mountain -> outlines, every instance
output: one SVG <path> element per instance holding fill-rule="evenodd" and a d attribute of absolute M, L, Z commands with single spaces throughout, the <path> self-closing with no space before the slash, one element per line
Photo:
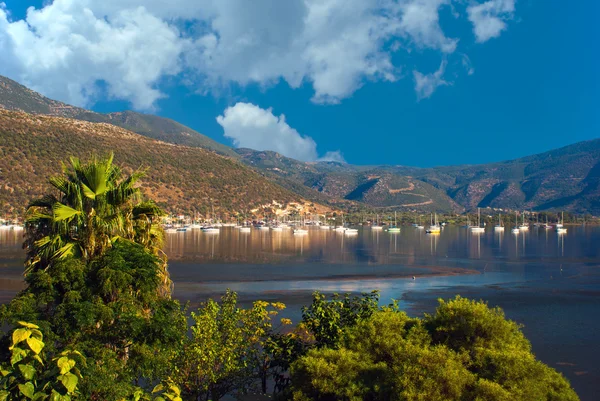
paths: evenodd
<path fill-rule="evenodd" d="M 424 181 L 401 175 L 388 171 L 386 167 L 357 166 L 336 162 L 311 162 L 307 163 L 284 157 L 276 152 L 264 151 L 256 151 L 249 149 L 236 149 L 244 162 L 267 173 L 271 177 L 276 177 L 280 179 L 295 182 L 320 193 L 330 199 L 341 199 L 364 203 L 374 208 L 401 208 L 412 210 L 431 211 L 435 210 L 448 211 L 461 211 L 462 207 L 454 202 L 444 191 Z"/>
<path fill-rule="evenodd" d="M 157 116 L 128 111 L 105 114 L 97 113 L 50 99 L 6 77 L 0 76 L 0 108 L 16 111 L 21 111 L 32 114 L 40 114 L 77 119 L 91 122 L 106 123 L 112 124 L 147 137 L 170 143 L 202 148 L 214 151 L 220 154 L 232 157 L 237 157 L 236 153 L 229 147 L 213 140 L 189 128 L 170 119 Z"/>
<path fill-rule="evenodd" d="M 446 211 L 474 210 L 478 207 L 487 207 L 507 209 L 564 210 L 579 213 L 600 214 L 600 139 L 578 143 L 544 153 L 508 161 L 478 165 L 419 168 L 403 166 L 358 166 L 329 162 L 305 163 L 286 158 L 273 152 L 262 152 L 245 149 L 236 150 L 246 163 L 274 175 L 296 182 L 333 198 L 341 198 L 365 203 L 373 207 L 392 207 L 425 211 L 435 210 Z"/>
<path fill-rule="evenodd" d="M 60 117 L 29 114 L 0 109 L 0 212 L 8 212 L 13 207 L 24 208 L 30 200 L 48 191 L 47 177 L 60 172 L 61 165 L 70 155 L 86 159 L 93 153 L 102 155 L 114 150 L 115 161 L 129 171 L 142 167 L 148 170 L 141 186 L 146 193 L 169 211 L 208 214 L 214 205 L 215 212 L 223 213 L 251 210 L 262 205 L 271 204 L 273 209 L 278 208 L 273 202 L 284 205 L 294 202 L 303 202 L 301 197 L 271 182 L 236 159 L 225 157 L 201 148 L 171 144 L 151 139 L 113 125 L 104 123 L 93 123 Z"/>
<path fill-rule="evenodd" d="M 205 149 L 241 161 L 253 169 L 257 176 L 298 197 L 318 203 L 326 203 L 341 206 L 356 206 L 426 211 L 451 211 L 458 212 L 483 207 L 510 209 L 563 210 L 581 213 L 585 212 L 600 214 L 600 140 L 587 141 L 540 154 L 503 162 L 477 165 L 420 168 L 404 166 L 357 166 L 335 162 L 301 162 L 270 151 L 257 151 L 249 149 L 232 149 L 172 120 L 156 116 L 129 111 L 105 114 L 96 113 L 49 99 L 9 79 L 0 76 L 0 108 L 114 125 L 150 138 L 177 145 Z"/>

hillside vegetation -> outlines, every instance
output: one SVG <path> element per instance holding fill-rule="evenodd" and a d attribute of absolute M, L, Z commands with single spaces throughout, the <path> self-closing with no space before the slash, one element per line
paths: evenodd
<path fill-rule="evenodd" d="M 148 168 L 147 176 L 143 180 L 143 190 L 169 211 L 208 213 L 214 204 L 216 212 L 243 211 L 275 201 L 284 204 L 288 202 L 301 200 L 299 196 L 267 180 L 259 174 L 237 161 L 200 148 L 175 145 L 153 140 L 109 124 L 84 122 L 65 118 L 53 117 L 0 110 L 0 205 L 5 212 L 11 207 L 24 208 L 31 199 L 38 197 L 49 190 L 46 182 L 48 177 L 59 172 L 61 163 L 71 156 L 87 158 L 93 153 L 100 155 L 115 151 L 115 161 L 127 169 Z"/>
<path fill-rule="evenodd" d="M 60 117 L 64 117 L 93 122 L 109 123 L 148 137 L 170 143 L 203 148 L 232 157 L 237 157 L 236 153 L 229 147 L 213 140 L 185 126 L 167 118 L 129 111 L 105 114 L 97 113 L 50 99 L 8 78 L 0 76 L 0 108 L 34 114 L 42 114 Z"/>

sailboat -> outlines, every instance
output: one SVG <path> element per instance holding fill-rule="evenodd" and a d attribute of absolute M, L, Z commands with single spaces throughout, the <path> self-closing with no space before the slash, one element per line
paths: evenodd
<path fill-rule="evenodd" d="M 485 232 L 485 228 L 481 226 L 480 219 L 480 208 L 478 208 L 478 222 L 477 226 L 475 226 L 471 227 L 471 232 L 474 233 L 480 233 Z"/>
<path fill-rule="evenodd" d="M 563 225 L 564 221 L 564 212 L 562 212 L 561 220 L 560 225 L 559 227 L 559 224 L 556 225 L 557 229 L 557 233 L 560 234 L 564 234 L 568 231 L 567 230 Z"/>
<path fill-rule="evenodd" d="M 527 224 L 526 226 L 525 221 L 525 213 L 524 211 L 522 215 L 523 221 L 522 223 L 518 228 L 523 231 L 528 231 L 529 229 L 529 225 Z"/>
<path fill-rule="evenodd" d="M 519 234 L 520 231 L 518 225 L 518 214 L 519 213 L 515 212 L 515 225 L 511 231 L 514 234 Z"/>
<path fill-rule="evenodd" d="M 342 214 L 342 225 L 335 228 L 335 231 L 338 232 L 342 232 L 346 230 L 344 218 L 343 212 Z"/>
<path fill-rule="evenodd" d="M 546 214 L 546 222 L 544 226 L 543 227 L 547 230 L 552 228 L 552 226 L 548 224 L 548 217 Z"/>
<path fill-rule="evenodd" d="M 557 228 L 561 228 L 563 227 L 564 219 L 564 212 L 562 212 L 562 219 L 554 226 Z"/>
<path fill-rule="evenodd" d="M 293 234 L 296 235 L 303 235 L 308 234 L 308 230 L 300 228 L 296 228 L 293 230 Z M 301 215 L 301 222 L 300 227 L 304 226 L 305 224 Z"/>
<path fill-rule="evenodd" d="M 503 233 L 504 229 L 504 226 L 502 225 L 501 214 L 499 214 L 499 218 L 498 225 L 497 224 L 494 228 L 494 230 L 498 232 L 502 231 Z"/>
<path fill-rule="evenodd" d="M 435 213 L 435 221 L 434 219 L 435 224 L 430 225 L 430 226 L 426 231 L 426 233 L 433 234 L 439 234 L 441 231 L 441 226 L 438 224 L 437 219 L 437 213 Z"/>
<path fill-rule="evenodd" d="M 399 233 L 400 231 L 400 227 L 397 227 L 397 212 L 394 212 L 394 225 L 390 226 L 387 230 L 388 232 L 393 233 Z"/>
<path fill-rule="evenodd" d="M 371 229 L 374 230 L 382 230 L 383 228 L 379 223 L 379 218 L 377 214 L 376 219 L 376 223 L 375 225 L 371 225 Z"/>

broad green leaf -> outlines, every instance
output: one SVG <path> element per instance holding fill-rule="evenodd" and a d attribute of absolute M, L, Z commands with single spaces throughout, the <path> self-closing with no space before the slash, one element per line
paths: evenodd
<path fill-rule="evenodd" d="M 55 221 L 62 221 L 70 219 L 75 216 L 81 214 L 81 211 L 72 208 L 61 203 L 56 203 L 53 209 Z"/>
<path fill-rule="evenodd" d="M 26 352 L 22 349 L 17 347 L 12 348 L 11 365 L 13 366 L 19 362 L 26 356 Z"/>
<path fill-rule="evenodd" d="M 76 362 L 73 360 L 67 357 L 62 357 L 58 359 L 57 364 L 60 370 L 60 375 L 65 374 L 71 371 L 71 369 L 75 366 Z"/>
<path fill-rule="evenodd" d="M 0 392 L 0 401 L 8 401 L 8 398 L 10 394 L 6 391 L 2 390 Z"/>
<path fill-rule="evenodd" d="M 43 335 L 41 331 L 37 329 L 32 329 L 31 332 L 33 337 L 34 337 L 40 340 L 43 340 Z"/>
<path fill-rule="evenodd" d="M 48 395 L 42 392 L 38 392 L 36 393 L 35 393 L 32 400 L 35 401 L 43 401 L 47 399 L 48 397 Z"/>
<path fill-rule="evenodd" d="M 81 185 L 85 196 L 90 199 L 92 199 L 92 200 L 96 198 L 96 194 L 86 185 L 82 183 Z"/>
<path fill-rule="evenodd" d="M 1 369 L 0 372 L 1 375 L 5 377 L 6 376 L 10 374 L 11 372 L 11 371 L 3 369 Z"/>
<path fill-rule="evenodd" d="M 12 337 L 13 345 L 15 345 L 27 339 L 31 336 L 31 330 L 27 328 L 17 328 L 13 333 Z"/>
<path fill-rule="evenodd" d="M 21 373 L 25 379 L 30 380 L 32 379 L 36 372 L 36 370 L 33 366 L 26 364 L 19 364 L 18 367 Z"/>
<path fill-rule="evenodd" d="M 38 326 L 34 324 L 22 321 L 18 321 L 18 324 L 24 327 L 26 327 L 32 329 L 39 329 L 39 326 Z"/>
<path fill-rule="evenodd" d="M 37 361 L 43 366 L 44 365 L 43 361 L 39 355 L 34 355 L 33 358 Z"/>
<path fill-rule="evenodd" d="M 164 390 L 164 387 L 162 383 L 157 385 L 156 385 L 152 391 L 153 394 Z"/>
<path fill-rule="evenodd" d="M 62 383 L 69 393 L 73 393 L 75 390 L 77 386 L 78 382 L 78 377 L 71 373 L 66 373 L 66 374 L 58 376 L 58 380 Z"/>
<path fill-rule="evenodd" d="M 181 394 L 180 388 L 179 387 L 175 385 L 171 385 L 169 388 L 170 391 L 178 396 Z"/>
<path fill-rule="evenodd" d="M 21 394 L 30 399 L 32 399 L 35 391 L 34 385 L 30 382 L 28 382 L 24 384 L 18 384 L 18 388 L 19 388 Z"/>
<path fill-rule="evenodd" d="M 28 337 L 26 341 L 30 348 L 35 354 L 39 354 L 43 348 L 45 344 L 41 341 L 35 338 L 31 337 Z"/>

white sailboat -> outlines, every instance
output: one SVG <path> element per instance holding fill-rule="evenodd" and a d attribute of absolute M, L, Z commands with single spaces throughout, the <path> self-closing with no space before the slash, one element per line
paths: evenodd
<path fill-rule="evenodd" d="M 511 231 L 514 234 L 519 234 L 520 231 L 518 225 L 518 214 L 519 213 L 515 212 L 515 225 Z"/>
<path fill-rule="evenodd" d="M 523 220 L 522 224 L 519 227 L 520 230 L 524 231 L 528 231 L 529 229 L 529 225 L 527 224 L 525 224 L 525 212 L 523 212 L 522 216 Z"/>
<path fill-rule="evenodd" d="M 495 226 L 494 229 L 497 232 L 503 232 L 504 230 L 504 226 L 502 225 L 501 214 L 499 214 L 499 218 L 498 225 Z"/>
<path fill-rule="evenodd" d="M 338 232 L 344 232 L 347 228 L 345 226 L 344 216 L 342 212 L 342 225 L 337 227 L 335 227 L 335 231 Z"/>
<path fill-rule="evenodd" d="M 559 227 L 559 224 L 556 225 L 557 229 L 557 233 L 560 234 L 564 234 L 568 231 L 567 230 L 563 225 L 564 221 L 564 212 L 562 212 L 561 220 L 560 225 Z"/>
<path fill-rule="evenodd" d="M 472 233 L 481 233 L 485 232 L 485 228 L 481 226 L 480 217 L 480 208 L 478 208 L 478 222 L 477 226 L 474 226 L 470 228 Z"/>
<path fill-rule="evenodd" d="M 438 224 L 437 219 L 437 213 L 435 213 L 435 217 L 434 224 L 431 224 L 429 228 L 426 231 L 426 233 L 431 234 L 439 234 L 441 231 L 441 226 Z"/>
<path fill-rule="evenodd" d="M 388 232 L 393 233 L 399 233 L 400 231 L 400 227 L 397 227 L 397 212 L 394 212 L 394 225 L 389 227 L 387 230 Z"/>
<path fill-rule="evenodd" d="M 379 224 L 379 218 L 377 213 L 376 219 L 376 223 L 375 225 L 371 225 L 371 229 L 374 230 L 382 230 L 383 228 L 384 227 Z"/>
<path fill-rule="evenodd" d="M 558 229 L 559 228 L 563 228 L 564 218 L 564 212 L 562 212 L 562 216 L 561 220 L 554 226 Z"/>

